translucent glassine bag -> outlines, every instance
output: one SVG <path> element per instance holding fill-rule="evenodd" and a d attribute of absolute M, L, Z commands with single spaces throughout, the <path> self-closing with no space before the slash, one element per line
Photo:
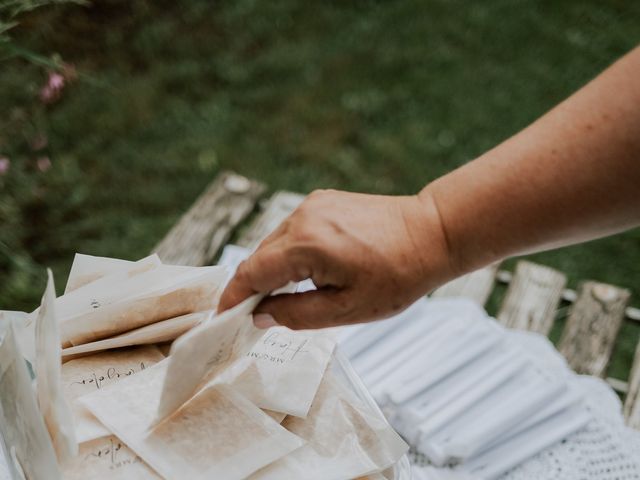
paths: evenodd
<path fill-rule="evenodd" d="M 254 345 L 243 360 L 229 370 L 229 375 L 224 374 L 224 381 L 231 384 L 234 388 L 259 407 L 300 417 L 306 416 L 325 372 L 335 346 L 335 340 L 321 331 L 293 331 L 285 327 L 275 327 L 270 329 Z"/>
<path fill-rule="evenodd" d="M 80 445 L 79 453 L 63 470 L 64 480 L 161 480 L 162 477 L 158 475 L 138 456 L 125 444 L 112 434 L 104 437 L 85 442 Z"/>
<path fill-rule="evenodd" d="M 60 314 L 63 346 L 77 345 L 109 337 L 166 319 L 200 311 L 215 309 L 226 274 L 222 267 L 183 267 L 160 265 L 147 271 L 131 276 L 116 273 L 91 283 L 59 298 L 57 304 Z"/>
<path fill-rule="evenodd" d="M 62 349 L 62 355 L 67 358 L 78 355 L 118 348 L 140 345 L 161 343 L 171 341 L 175 339 L 208 318 L 214 313 L 211 309 L 203 312 L 197 312 L 161 321 L 148 325 L 105 339 L 66 348 Z"/>
<path fill-rule="evenodd" d="M 283 426 L 305 440 L 307 444 L 278 461 L 262 469 L 251 476 L 249 480 L 287 480 L 291 479 L 320 480 L 343 480 L 347 478 L 354 478 L 382 471 L 394 464 L 402 457 L 408 448 L 406 444 L 383 419 L 379 417 L 334 378 L 332 372 L 327 372 L 322 382 L 306 419 L 289 416 L 283 421 Z"/>
<path fill-rule="evenodd" d="M 56 314 L 55 295 L 55 289 L 52 273 L 48 270 L 48 282 L 36 320 L 35 327 L 35 335 L 36 355 L 35 366 L 38 404 L 48 430 L 59 462 L 63 464 L 77 454 L 78 448 L 71 411 L 63 392 L 61 378 L 61 371 L 60 338 L 58 330 L 58 318 Z"/>
<path fill-rule="evenodd" d="M 196 392 L 199 387 L 206 381 L 214 378 L 238 360 L 242 358 L 265 333 L 254 326 L 251 313 L 265 295 L 254 295 L 236 306 L 207 320 L 178 338 L 172 345 L 168 361 L 167 371 L 162 389 L 155 422 L 159 422 L 175 411 Z"/>
<path fill-rule="evenodd" d="M 113 258 L 94 256 L 84 254 L 76 253 L 67 281 L 66 287 L 64 293 L 68 293 L 87 284 L 111 274 L 121 272 L 133 268 L 133 273 L 140 273 L 150 268 L 161 264 L 159 257 L 155 254 L 142 259 L 137 262 Z"/>
<path fill-rule="evenodd" d="M 3 314 L 0 319 L 0 449 L 4 449 L 9 473 L 13 480 L 24 480 L 22 478 L 58 480 L 60 475 L 54 449 L 42 415 L 38 407 L 35 393 L 32 387 L 31 377 L 22 356 L 15 332 L 15 325 L 5 319 Z"/>
<path fill-rule="evenodd" d="M 172 415 L 151 429 L 161 390 L 168 359 L 141 373 L 79 399 L 89 410 L 155 470 L 167 479 L 199 479 L 222 478 L 226 480 L 239 480 L 301 446 L 304 441 L 283 428 L 268 415 L 229 387 L 224 385 L 206 386 Z"/>
<path fill-rule="evenodd" d="M 80 404 L 76 400 L 83 395 L 103 388 L 122 379 L 140 372 L 154 365 L 165 358 L 156 346 L 144 346 L 146 347 L 129 348 L 102 352 L 68 361 L 62 365 L 62 382 L 63 392 L 72 409 L 77 438 L 80 443 L 90 441 L 111 433 L 104 426 Z"/>

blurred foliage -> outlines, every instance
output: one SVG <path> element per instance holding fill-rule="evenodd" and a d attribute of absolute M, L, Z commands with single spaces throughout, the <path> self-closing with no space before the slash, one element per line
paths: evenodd
<path fill-rule="evenodd" d="M 326 187 L 391 194 L 414 193 L 429 181 L 468 161 L 527 125 L 640 42 L 640 3 L 623 0 L 507 1 L 466 2 L 461 0 L 316 2 L 239 0 L 212 2 L 208 0 L 104 0 L 85 7 L 61 5 L 26 13 L 11 34 L 20 46 L 77 67 L 81 80 L 67 85 L 58 101 L 44 105 L 38 96 L 50 73 L 42 66 L 18 57 L 2 64 L 0 79 L 0 154 L 11 161 L 10 170 L 0 177 L 0 308 L 33 309 L 43 288 L 43 266 L 53 266 L 60 289 L 75 251 L 134 259 L 147 253 L 222 167 L 265 181 L 271 188 L 304 191 Z M 579 279 L 591 278 L 632 288 L 637 305 L 640 292 L 640 232 L 636 230 L 611 238 L 533 256 L 534 260 L 568 272 L 573 287 Z M 623 332 L 626 339 L 612 367 L 617 373 L 628 366 L 639 331 L 633 326 Z M 51 168 L 43 172 L 37 165 L 43 155 L 51 159 Z M 46 146 L 35 148 L 37 138 L 46 138 Z M 99 81 L 82 81 L 82 73 Z"/>

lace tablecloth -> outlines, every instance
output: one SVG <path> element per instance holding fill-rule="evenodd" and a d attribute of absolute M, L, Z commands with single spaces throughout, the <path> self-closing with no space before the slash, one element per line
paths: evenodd
<path fill-rule="evenodd" d="M 564 441 L 544 451 L 503 476 L 500 480 L 640 480 L 640 431 L 631 430 L 625 426 L 621 412 L 621 402 L 607 384 L 600 380 L 590 377 L 573 375 L 562 358 L 547 339 L 539 335 L 522 332 L 509 332 L 510 336 L 544 364 L 547 370 L 563 377 L 571 377 L 570 381 L 575 382 L 584 393 L 586 404 L 593 414 L 593 419 L 587 426 Z M 420 480 L 422 460 L 419 455 L 411 454 L 413 465 L 413 478 Z M 0 456 L 0 480 L 9 480 L 9 475 Z"/>
<path fill-rule="evenodd" d="M 640 480 L 640 431 L 633 430 L 625 426 L 622 414 L 622 406 L 617 394 L 603 381 L 592 377 L 575 375 L 570 371 L 562 357 L 545 337 L 533 333 L 512 331 L 508 334 L 541 362 L 547 370 L 572 382 L 584 392 L 585 403 L 593 415 L 593 420 L 584 428 L 558 444 L 542 452 L 501 477 L 501 480 Z M 412 454 L 413 478 L 417 480 L 421 478 L 421 467 L 423 461 L 420 455 Z"/>

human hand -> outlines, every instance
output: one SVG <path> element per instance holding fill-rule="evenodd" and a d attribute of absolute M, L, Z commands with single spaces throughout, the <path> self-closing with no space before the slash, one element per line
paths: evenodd
<path fill-rule="evenodd" d="M 317 328 L 349 324 L 385 318 L 401 311 L 422 295 L 455 276 L 436 206 L 428 195 L 412 196 L 382 196 L 325 190 L 313 192 L 258 248 L 239 268 L 222 295 L 218 311 L 227 310 L 256 292 L 268 293 L 292 281 L 296 282 L 311 278 L 318 289 L 302 293 L 274 295 L 263 300 L 254 313 L 256 326 L 264 328 L 278 324 L 294 329 Z"/>

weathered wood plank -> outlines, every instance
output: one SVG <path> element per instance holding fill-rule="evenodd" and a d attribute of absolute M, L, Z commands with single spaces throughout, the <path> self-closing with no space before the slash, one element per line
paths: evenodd
<path fill-rule="evenodd" d="M 432 298 L 452 297 L 464 297 L 472 300 L 482 306 L 486 303 L 493 288 L 495 275 L 499 264 L 495 264 L 462 276 L 451 281 L 437 289 L 431 295 Z"/>
<path fill-rule="evenodd" d="M 261 241 L 277 228 L 280 224 L 286 218 L 301 204 L 305 197 L 304 195 L 297 193 L 285 191 L 278 191 L 271 196 L 260 215 L 256 217 L 247 230 L 242 232 L 237 244 L 250 249 L 255 249 Z"/>
<path fill-rule="evenodd" d="M 625 318 L 633 321 L 640 322 L 640 308 L 628 306 L 625 310 Z M 501 283 L 508 284 L 510 283 L 513 277 L 513 273 L 509 271 L 505 270 L 498 270 L 496 276 L 496 280 Z M 562 300 L 571 303 L 575 302 L 578 293 L 574 290 L 569 288 L 565 288 L 562 293 Z"/>
<path fill-rule="evenodd" d="M 625 308 L 630 298 L 629 290 L 624 289 L 605 284 L 589 281 L 581 285 L 576 302 L 572 308 L 559 345 L 559 350 L 565 357 L 571 367 L 579 373 L 588 374 L 601 377 L 605 375 L 616 337 L 623 321 Z"/>
<path fill-rule="evenodd" d="M 504 300 L 497 316 L 498 320 L 507 327 L 512 328 L 537 332 L 547 336 L 554 322 L 557 307 L 567 280 L 565 275 L 554 269 L 527 261 L 519 261 L 516 267 L 514 276 L 510 283 Z"/>
<path fill-rule="evenodd" d="M 152 251 L 157 252 L 163 262 L 170 264 L 196 266 L 209 265 L 220 247 L 224 245 L 236 227 L 248 216 L 265 190 L 265 186 L 261 183 L 231 172 L 221 172 L 196 201 Z"/>
<path fill-rule="evenodd" d="M 640 342 L 639 342 L 635 353 L 634 360 L 629 379 L 629 385 L 627 394 L 625 398 L 624 409 L 624 414 L 629 426 L 636 429 L 640 429 Z"/>

